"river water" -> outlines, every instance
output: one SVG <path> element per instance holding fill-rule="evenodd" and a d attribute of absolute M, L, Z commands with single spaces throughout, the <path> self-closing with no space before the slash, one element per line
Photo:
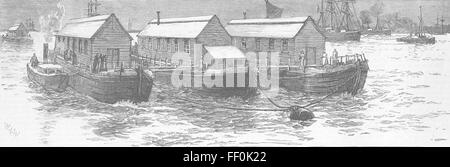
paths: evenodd
<path fill-rule="evenodd" d="M 113 105 L 100 103 L 72 91 L 61 93 L 49 92 L 31 83 L 26 76 L 26 64 L 34 52 L 41 58 L 43 38 L 40 33 L 32 33 L 35 40 L 34 45 L 24 46 L 8 43 L 0 43 L 0 146 L 290 146 L 450 146 L 450 87 L 450 61 L 449 36 L 436 36 L 438 41 L 436 45 L 417 45 L 398 43 L 394 39 L 403 35 L 394 35 L 390 37 L 364 37 L 360 43 L 355 42 L 327 44 L 328 52 L 337 47 L 340 54 L 359 52 L 364 52 L 369 60 L 371 70 L 368 75 L 366 86 L 363 92 L 355 97 L 343 95 L 335 96 L 312 108 L 317 117 L 309 124 L 290 120 L 285 112 L 249 112 L 218 109 L 204 106 L 215 105 L 273 108 L 268 101 L 261 97 L 247 99 L 235 98 L 222 99 L 175 91 L 171 91 L 172 95 L 189 98 L 206 104 L 201 106 L 154 94 L 149 102 L 137 104 L 122 102 Z M 275 99 L 282 104 L 304 104 L 318 97 L 306 97 L 297 93 L 284 91 Z"/>

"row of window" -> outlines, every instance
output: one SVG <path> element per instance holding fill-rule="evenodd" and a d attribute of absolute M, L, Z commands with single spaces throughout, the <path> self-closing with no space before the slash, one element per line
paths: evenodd
<path fill-rule="evenodd" d="M 282 48 L 281 46 L 282 51 L 287 51 L 288 49 L 289 43 L 288 39 L 282 39 Z M 242 38 L 241 41 L 241 48 L 244 49 L 248 49 L 248 42 L 247 38 Z M 255 40 L 255 44 L 256 50 L 261 50 L 261 39 L 257 38 Z M 269 39 L 269 50 L 274 50 L 275 48 L 275 39 Z"/>
<path fill-rule="evenodd" d="M 68 48 L 65 49 L 70 49 L 74 51 L 78 51 L 79 53 L 83 53 L 87 54 L 88 50 L 88 40 L 86 39 L 84 40 L 75 38 L 65 37 L 58 36 L 56 40 L 59 42 L 57 43 L 61 42 L 65 43 Z"/>
<path fill-rule="evenodd" d="M 155 38 L 157 39 L 148 38 L 148 47 L 150 50 L 163 51 L 167 51 L 178 52 L 179 50 L 179 40 L 177 39 Z M 183 42 L 183 51 L 186 53 L 190 54 L 191 50 L 191 44 L 189 39 L 184 39 Z"/>

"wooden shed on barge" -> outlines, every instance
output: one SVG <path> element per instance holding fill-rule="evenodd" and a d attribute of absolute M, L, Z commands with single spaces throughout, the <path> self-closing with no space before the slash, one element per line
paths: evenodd
<path fill-rule="evenodd" d="M 230 21 L 226 27 L 226 29 L 232 37 L 232 41 L 233 45 L 239 48 L 244 52 L 280 52 L 280 65 L 298 67 L 303 66 L 300 61 L 300 56 L 304 54 L 305 60 L 304 65 L 309 66 L 322 66 L 322 56 L 325 50 L 325 35 L 320 31 L 312 18 L 308 16 L 308 17 L 277 18 L 269 19 L 252 19 L 234 20 Z"/>
<path fill-rule="evenodd" d="M 111 70 L 118 69 L 122 67 L 127 68 L 131 67 L 131 52 L 132 38 L 122 25 L 114 14 L 102 15 L 91 17 L 77 19 L 73 19 L 67 24 L 63 28 L 56 36 L 55 52 L 62 55 L 69 50 L 74 52 L 76 56 L 73 61 L 78 66 L 83 68 L 90 69 L 93 67 L 94 59 L 96 54 L 101 54 L 106 55 L 106 61 L 107 69 Z"/>
<path fill-rule="evenodd" d="M 207 46 L 224 46 L 231 45 L 231 38 L 216 15 L 191 17 L 161 19 L 158 11 L 157 19 L 152 20 L 138 35 L 139 51 L 140 56 L 150 59 L 159 60 L 170 60 L 173 55 L 177 52 L 185 52 L 193 56 L 194 46 L 196 44 L 201 44 Z"/>

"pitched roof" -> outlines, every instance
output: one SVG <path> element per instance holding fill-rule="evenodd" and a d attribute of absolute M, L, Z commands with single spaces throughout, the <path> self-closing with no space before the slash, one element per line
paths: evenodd
<path fill-rule="evenodd" d="M 212 19 L 216 16 L 214 15 L 209 16 L 191 17 L 182 18 L 178 18 L 160 19 L 160 23 L 158 26 L 157 19 L 152 20 L 138 35 L 139 36 L 163 37 L 170 38 L 197 38 L 210 21 Z"/>
<path fill-rule="evenodd" d="M 236 47 L 232 46 L 205 46 L 205 48 L 212 57 L 216 59 L 244 59 L 246 58 L 244 54 L 241 50 Z"/>
<path fill-rule="evenodd" d="M 17 31 L 21 25 L 22 24 L 15 24 L 15 25 L 9 28 L 8 30 L 11 31 Z"/>
<path fill-rule="evenodd" d="M 92 17 L 75 19 L 70 20 L 62 29 L 57 35 L 62 36 L 76 37 L 83 38 L 92 38 L 107 20 L 111 15 L 99 15 L 101 16 L 96 16 Z"/>
<path fill-rule="evenodd" d="M 294 38 L 298 33 L 302 29 L 306 22 L 310 17 L 293 17 L 291 18 L 286 18 L 264 19 L 256 19 L 234 20 L 230 21 L 226 29 L 230 34 L 231 36 L 244 37 L 250 37 L 273 38 Z"/>
<path fill-rule="evenodd" d="M 61 36 L 65 36 L 83 38 L 89 38 L 87 39 L 94 37 L 95 35 L 101 28 L 106 22 L 106 21 L 112 17 L 116 18 L 115 17 L 114 13 L 109 15 L 102 15 L 91 17 L 75 19 L 70 20 L 57 35 Z M 127 33 L 130 39 L 133 38 Z"/>

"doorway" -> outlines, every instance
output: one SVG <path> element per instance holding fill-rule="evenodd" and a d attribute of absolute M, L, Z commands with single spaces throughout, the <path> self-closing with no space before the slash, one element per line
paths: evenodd
<path fill-rule="evenodd" d="M 311 66 L 316 65 L 317 62 L 316 59 L 317 61 L 316 56 L 316 48 L 314 47 L 307 47 L 306 50 L 306 66 Z"/>
<path fill-rule="evenodd" d="M 107 67 L 108 65 L 108 69 L 113 69 L 120 68 L 120 49 L 116 48 L 108 48 L 107 51 L 107 56 L 109 60 L 106 62 L 108 62 Z"/>

